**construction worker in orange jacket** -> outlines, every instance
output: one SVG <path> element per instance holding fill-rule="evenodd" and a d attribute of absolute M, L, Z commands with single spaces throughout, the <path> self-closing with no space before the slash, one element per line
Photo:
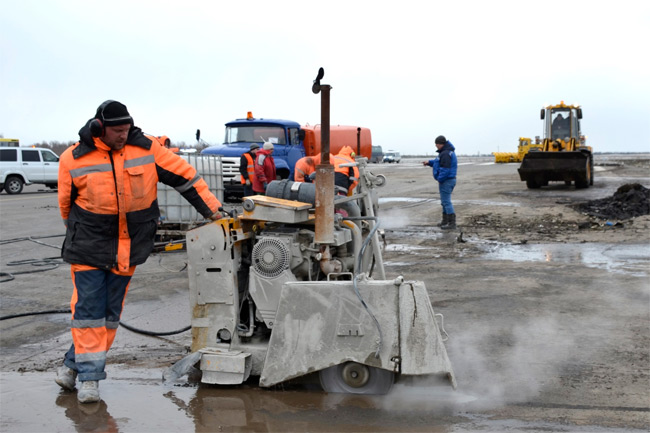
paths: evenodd
<path fill-rule="evenodd" d="M 179 153 L 180 149 L 176 147 L 171 147 L 171 142 L 169 138 L 169 137 L 162 135 L 164 136 L 157 136 L 156 138 L 159 143 L 163 146 L 169 149 L 173 152 L 175 153 Z"/>
<path fill-rule="evenodd" d="M 64 388 L 71 390 L 75 388 L 77 378 L 82 382 L 76 398 L 83 403 L 99 401 L 98 381 L 106 377 L 104 370 L 107 353 L 113 343 L 130 281 L 137 265 L 144 263 L 153 249 L 155 235 L 160 214 L 157 203 L 157 182 L 162 182 L 175 188 L 207 219 L 221 219 L 219 200 L 210 192 L 207 184 L 190 164 L 158 142 L 156 138 L 144 135 L 140 129 L 134 126 L 132 118 L 123 104 L 109 100 L 99 106 L 95 115 L 79 131 L 80 140 L 62 154 L 59 163 L 58 196 L 60 212 L 66 227 L 66 234 L 62 249 L 62 258 L 71 265 L 73 292 L 71 302 L 72 318 L 71 323 L 73 344 L 64 357 L 64 365 L 58 368 L 56 382 Z"/>
<path fill-rule="evenodd" d="M 359 171 L 356 165 L 352 166 L 351 164 L 355 164 L 354 158 L 355 154 L 350 146 L 344 146 L 339 152 L 338 154 L 331 156 L 330 161 L 334 167 L 335 175 L 335 185 L 344 189 L 346 195 L 351 195 L 358 184 L 359 176 Z"/>
<path fill-rule="evenodd" d="M 316 171 L 316 165 L 320 164 L 320 154 L 318 154 L 314 156 L 306 156 L 298 160 L 295 165 L 294 170 L 294 180 L 297 182 L 312 182 L 310 175 Z"/>
<path fill-rule="evenodd" d="M 252 143 L 248 152 L 243 153 L 240 159 L 240 166 L 239 170 L 241 178 L 241 182 L 244 187 L 244 197 L 254 195 L 253 187 L 253 183 L 255 176 L 254 164 L 255 156 L 260 146 L 256 143 Z"/>

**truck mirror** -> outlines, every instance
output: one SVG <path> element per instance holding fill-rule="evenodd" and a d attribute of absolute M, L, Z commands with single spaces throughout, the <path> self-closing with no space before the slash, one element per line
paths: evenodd
<path fill-rule="evenodd" d="M 543 120 L 544 120 L 545 116 L 545 109 L 541 109 L 540 115 L 540 119 Z"/>
<path fill-rule="evenodd" d="M 577 111 L 577 117 L 578 119 L 582 119 L 582 112 L 581 108 L 578 108 Z"/>
<path fill-rule="evenodd" d="M 196 132 L 196 140 L 199 141 L 200 139 L 200 129 L 197 129 Z"/>
<path fill-rule="evenodd" d="M 306 135 L 305 130 L 301 129 L 299 129 L 298 133 L 298 137 L 300 141 L 304 141 Z"/>

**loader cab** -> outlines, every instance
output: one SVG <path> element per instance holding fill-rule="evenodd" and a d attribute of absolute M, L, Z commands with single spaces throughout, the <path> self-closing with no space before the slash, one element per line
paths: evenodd
<path fill-rule="evenodd" d="M 551 141 L 560 140 L 566 142 L 573 138 L 579 138 L 581 134 L 580 129 L 580 120 L 582 117 L 582 109 L 578 106 L 568 106 L 563 104 L 556 106 L 549 106 L 542 110 L 541 118 L 545 120 L 545 134 Z"/>

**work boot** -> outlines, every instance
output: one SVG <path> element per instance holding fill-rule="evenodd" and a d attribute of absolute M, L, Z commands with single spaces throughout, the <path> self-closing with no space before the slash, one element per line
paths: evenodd
<path fill-rule="evenodd" d="M 441 222 L 437 224 L 438 227 L 442 227 L 443 225 L 447 224 L 448 219 L 448 215 L 445 213 L 443 213 Z"/>
<path fill-rule="evenodd" d="M 83 381 L 79 391 L 78 390 L 77 398 L 80 403 L 91 403 L 99 401 L 100 399 L 98 388 L 98 381 Z"/>
<path fill-rule="evenodd" d="M 447 217 L 447 223 L 442 225 L 441 229 L 445 230 L 456 229 L 456 214 L 448 214 Z"/>
<path fill-rule="evenodd" d="M 61 365 L 57 370 L 57 375 L 55 381 L 58 385 L 67 390 L 73 391 L 75 388 L 77 373 L 76 371 L 66 366 L 67 365 Z"/>

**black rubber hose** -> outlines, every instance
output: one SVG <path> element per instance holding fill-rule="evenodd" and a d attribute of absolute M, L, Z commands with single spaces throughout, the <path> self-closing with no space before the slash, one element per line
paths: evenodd
<path fill-rule="evenodd" d="M 137 333 L 150 336 L 167 336 L 179 334 L 188 330 L 191 329 L 191 325 L 175 331 L 160 332 L 148 331 L 133 327 L 121 321 L 119 325 L 130 331 Z M 36 312 L 22 313 L 4 316 L 0 316 L 0 321 L 14 318 L 31 316 L 35 315 L 56 314 L 71 314 L 71 310 L 69 309 L 67 310 L 49 310 Z"/>
<path fill-rule="evenodd" d="M 35 315 L 56 314 L 63 314 L 67 313 L 70 314 L 71 310 L 67 309 L 69 310 L 51 310 L 35 312 L 23 313 L 16 314 L 4 316 L 0 316 L 0 321 L 21 317 L 31 316 Z"/>
<path fill-rule="evenodd" d="M 191 325 L 181 329 L 175 331 L 161 332 L 157 332 L 142 330 L 131 326 L 123 322 L 120 322 L 120 325 L 130 331 L 145 335 L 152 336 L 167 336 L 172 335 L 179 334 L 188 330 L 191 329 Z"/>

